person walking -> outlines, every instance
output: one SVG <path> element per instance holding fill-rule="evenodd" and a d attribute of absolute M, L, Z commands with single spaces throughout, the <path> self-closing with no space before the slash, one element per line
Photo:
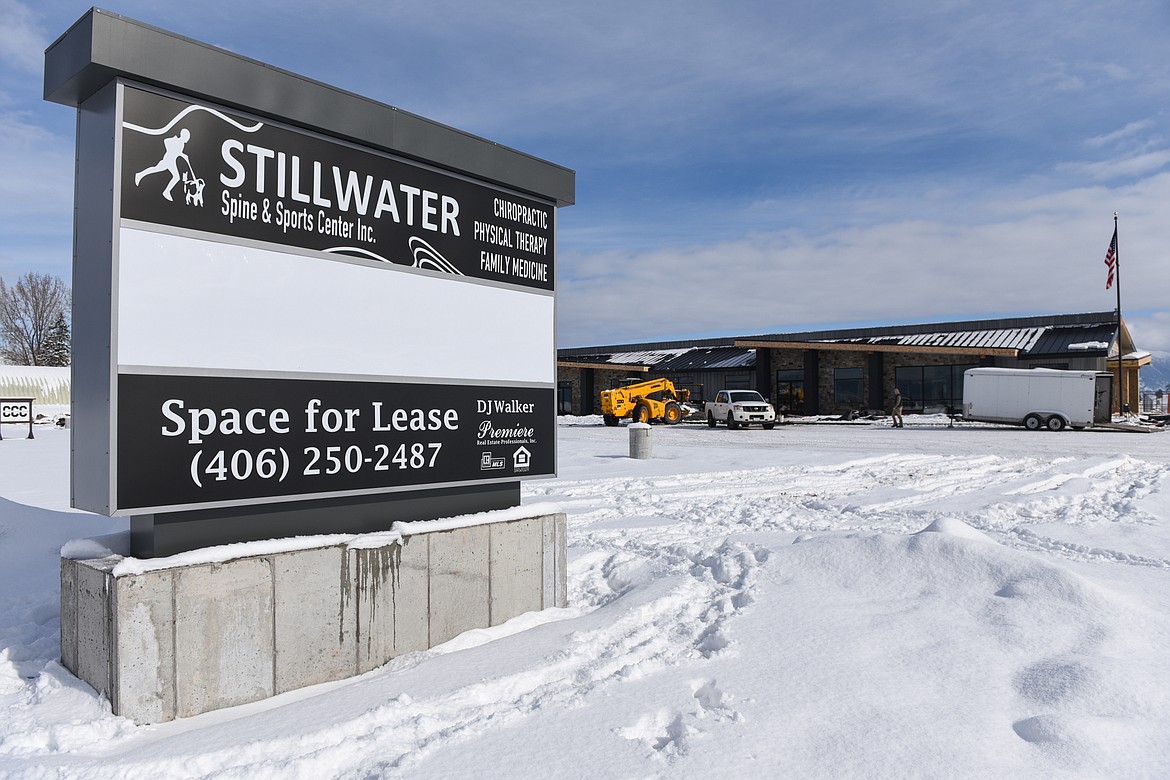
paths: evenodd
<path fill-rule="evenodd" d="M 184 150 L 191 136 L 190 131 L 183 127 L 177 135 L 164 139 L 164 154 L 158 163 L 136 173 L 134 180 L 137 187 L 144 177 L 164 171 L 170 173 L 171 178 L 163 192 L 163 197 L 169 201 L 173 200 L 171 192 L 174 186 L 179 182 L 181 177 L 178 167 L 178 160 L 183 160 L 194 177 L 193 169 L 189 158 Z"/>
<path fill-rule="evenodd" d="M 893 423 L 893 427 L 900 428 L 904 427 L 902 415 L 903 407 L 902 397 L 899 389 L 895 387 L 891 412 Z"/>

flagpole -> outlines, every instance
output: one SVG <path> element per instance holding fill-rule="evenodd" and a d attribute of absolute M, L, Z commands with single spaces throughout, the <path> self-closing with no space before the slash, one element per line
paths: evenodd
<path fill-rule="evenodd" d="M 1119 412 L 1124 415 L 1126 406 L 1125 384 L 1123 358 L 1124 352 L 1122 337 L 1123 335 L 1120 284 L 1119 238 L 1118 231 L 1118 212 L 1114 212 L 1115 229 L 1115 277 L 1117 301 L 1118 372 L 1120 397 L 1119 402 Z"/>

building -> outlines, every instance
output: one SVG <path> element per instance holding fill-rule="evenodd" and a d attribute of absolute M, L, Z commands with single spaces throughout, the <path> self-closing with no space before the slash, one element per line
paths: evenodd
<path fill-rule="evenodd" d="M 1086 313 L 731 337 L 699 340 L 584 347 L 558 350 L 558 409 L 564 414 L 591 414 L 600 411 L 600 392 L 634 378 L 665 377 L 690 390 L 694 399 L 710 398 L 721 389 L 757 389 L 788 414 L 843 414 L 887 410 L 895 387 L 901 390 L 907 413 L 961 408 L 963 371 L 976 366 L 990 366 L 1110 371 L 1114 376 L 1114 408 L 1119 410 L 1118 354 L 1122 355 L 1121 363 L 1125 401 L 1135 411 L 1139 404 L 1139 369 L 1152 361 L 1149 353 L 1137 351 L 1123 319 L 1119 325 L 1116 312 Z"/>

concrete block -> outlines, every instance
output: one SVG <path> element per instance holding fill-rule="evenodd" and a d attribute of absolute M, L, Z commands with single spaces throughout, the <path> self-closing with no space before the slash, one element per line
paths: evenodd
<path fill-rule="evenodd" d="M 542 544 L 542 608 L 550 607 L 555 605 L 555 534 L 556 528 L 551 515 L 541 517 L 543 535 Z"/>
<path fill-rule="evenodd" d="M 356 630 L 356 672 L 360 674 L 383 665 L 394 656 L 394 603 L 392 586 L 395 557 L 400 549 L 397 544 L 381 547 L 351 549 L 347 551 L 348 569 L 346 578 L 350 581 L 354 597 Z"/>
<path fill-rule="evenodd" d="M 551 516 L 554 528 L 554 599 L 552 604 L 545 605 L 563 608 L 568 606 L 567 587 L 567 517 L 563 512 Z"/>
<path fill-rule="evenodd" d="M 359 674 L 376 668 L 403 653 L 427 649 L 429 644 L 428 583 L 429 546 L 426 535 L 406 537 L 403 542 L 376 548 L 359 548 L 350 550 L 350 577 L 354 581 L 358 629 L 357 668 Z"/>
<path fill-rule="evenodd" d="M 175 649 L 173 585 L 174 574 L 169 569 L 114 579 L 112 583 L 113 690 L 111 700 L 112 710 L 139 723 L 153 723 L 171 720 L 175 717 Z"/>
<path fill-rule="evenodd" d="M 114 578 L 111 571 L 121 558 L 60 562 L 62 664 L 109 699 L 114 712 L 142 723 L 160 722 L 254 701 L 282 692 L 369 671 L 404 653 L 428 649 L 466 631 L 498 624 L 527 611 L 566 604 L 566 518 L 561 514 L 407 536 L 403 541 L 368 550 L 338 546 L 272 554 L 214 564 L 179 567 Z"/>
<path fill-rule="evenodd" d="M 262 699 L 274 695 L 274 617 L 272 564 L 267 558 L 250 558 L 177 570 L 175 577 L 176 715 L 182 717 Z"/>
<path fill-rule="evenodd" d="M 430 534 L 430 646 L 438 645 L 467 630 L 489 626 L 489 532 L 487 526 L 473 526 Z"/>
<path fill-rule="evenodd" d="M 335 546 L 272 555 L 274 582 L 274 611 L 275 693 L 280 693 L 318 683 L 343 679 L 355 673 L 355 622 L 357 606 L 354 601 L 353 581 L 342 573 L 347 551 L 344 546 Z"/>
<path fill-rule="evenodd" d="M 399 548 L 399 552 L 394 564 L 392 593 L 394 621 L 394 656 L 430 648 L 430 603 L 429 599 L 430 583 L 430 545 L 427 536 L 406 536 Z"/>
<path fill-rule="evenodd" d="M 62 558 L 60 562 L 60 643 L 61 665 L 77 676 L 77 591 L 76 587 L 77 565 L 74 560 Z"/>
<path fill-rule="evenodd" d="M 515 616 L 542 608 L 543 564 L 543 519 L 539 517 L 529 519 L 490 525 L 490 625 L 498 625 Z"/>
<path fill-rule="evenodd" d="M 109 575 L 114 563 L 105 559 L 76 562 L 76 607 L 79 617 L 76 634 L 77 660 L 77 676 L 107 698 L 111 698 L 111 619 L 109 601 L 109 581 L 113 578 Z"/>
<path fill-rule="evenodd" d="M 543 580 L 542 584 L 543 608 L 567 606 L 567 530 L 566 515 L 561 513 L 541 517 L 543 524 Z"/>

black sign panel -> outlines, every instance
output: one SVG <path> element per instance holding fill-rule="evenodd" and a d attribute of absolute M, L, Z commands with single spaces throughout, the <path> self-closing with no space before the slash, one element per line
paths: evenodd
<path fill-rule="evenodd" d="M 553 389 L 449 385 L 123 374 L 118 379 L 117 496 L 118 511 L 348 493 L 373 493 L 456 482 L 486 482 L 555 474 L 555 399 Z"/>
<path fill-rule="evenodd" d="M 554 281 L 553 206 L 387 155 L 265 122 L 209 104 L 187 102 L 126 86 L 123 94 L 121 216 L 131 219 L 369 259 L 550 291 Z"/>

